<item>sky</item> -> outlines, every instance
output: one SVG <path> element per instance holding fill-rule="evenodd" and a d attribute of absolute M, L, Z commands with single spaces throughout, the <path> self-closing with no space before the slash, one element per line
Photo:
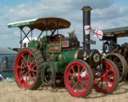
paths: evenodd
<path fill-rule="evenodd" d="M 35 18 L 52 16 L 56 17 L 60 17 L 64 18 L 68 20 L 72 23 L 72 25 L 67 32 L 74 30 L 75 30 L 77 36 L 82 43 L 82 15 L 81 8 L 84 6 L 88 5 L 92 7 L 93 8 L 92 13 L 92 17 L 91 15 L 92 21 L 92 28 L 105 29 L 117 27 L 128 26 L 128 4 L 128 0 L 0 0 L 0 8 L 1 6 L 0 13 L 0 47 L 18 47 L 19 45 L 19 30 L 16 28 L 11 28 L 11 29 L 7 27 L 7 24 L 11 22 L 22 20 L 30 19 Z M 97 42 L 97 43 L 95 47 L 100 48 L 101 48 L 101 44 L 96 38 Z M 119 41 L 122 42 L 128 40 L 127 38 L 124 38 Z"/>

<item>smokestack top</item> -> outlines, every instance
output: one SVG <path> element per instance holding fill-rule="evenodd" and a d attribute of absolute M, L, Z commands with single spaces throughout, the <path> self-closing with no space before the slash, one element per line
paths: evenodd
<path fill-rule="evenodd" d="M 92 10 L 93 9 L 89 6 L 85 6 L 81 9 L 86 12 L 87 12 Z"/>

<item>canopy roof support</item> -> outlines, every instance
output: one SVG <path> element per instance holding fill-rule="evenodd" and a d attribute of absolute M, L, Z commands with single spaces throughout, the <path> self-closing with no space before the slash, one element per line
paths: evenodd
<path fill-rule="evenodd" d="M 41 39 L 40 38 L 42 35 L 44 31 L 41 31 L 41 32 L 37 38 L 37 39 Z"/>
<path fill-rule="evenodd" d="M 56 30 L 56 29 L 52 30 L 51 31 L 51 36 L 53 36 Z"/>
<path fill-rule="evenodd" d="M 29 41 L 31 41 L 29 37 L 28 36 L 31 32 L 32 34 L 32 30 L 34 29 L 31 29 L 27 32 L 24 31 L 23 28 L 20 28 L 20 47 L 21 49 L 23 45 L 23 41 L 26 37 Z M 24 33 L 24 38 L 23 36 Z"/>

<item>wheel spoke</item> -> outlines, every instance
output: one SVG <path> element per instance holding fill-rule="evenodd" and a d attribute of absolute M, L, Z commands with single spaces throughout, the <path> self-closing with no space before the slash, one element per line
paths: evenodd
<path fill-rule="evenodd" d="M 71 66 L 71 69 L 73 73 L 75 73 L 74 66 Z"/>
<path fill-rule="evenodd" d="M 80 78 L 80 73 L 81 75 L 80 70 L 80 65 L 77 65 L 78 73 L 78 81 Z"/>
<path fill-rule="evenodd" d="M 23 55 L 22 53 L 21 58 L 24 63 L 26 63 L 26 60 L 24 54 Z"/>
<path fill-rule="evenodd" d="M 86 69 L 83 67 L 80 72 L 81 73 L 85 71 Z"/>
<path fill-rule="evenodd" d="M 29 81 L 35 81 L 35 75 L 31 72 L 29 72 Z"/>
<path fill-rule="evenodd" d="M 69 75 L 71 77 L 73 77 L 73 73 L 70 72 Z"/>
<path fill-rule="evenodd" d="M 87 84 L 86 85 L 86 80 L 82 80 L 79 85 L 81 88 L 81 89 L 85 88 Z"/>
<path fill-rule="evenodd" d="M 79 82 L 78 81 L 71 87 L 74 89 L 78 86 Z"/>
<path fill-rule="evenodd" d="M 90 74 L 86 73 L 85 80 L 89 80 L 89 75 Z"/>
<path fill-rule="evenodd" d="M 31 71 L 33 72 L 37 72 L 37 66 L 34 64 L 29 65 L 31 66 Z"/>

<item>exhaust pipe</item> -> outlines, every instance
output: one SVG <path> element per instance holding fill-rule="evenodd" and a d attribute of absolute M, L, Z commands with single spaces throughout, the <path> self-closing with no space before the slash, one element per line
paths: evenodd
<path fill-rule="evenodd" d="M 83 50 L 89 52 L 90 52 L 91 49 L 90 48 L 91 43 L 90 42 L 90 37 L 91 23 L 90 25 L 91 21 L 91 12 L 92 8 L 89 6 L 85 6 L 82 8 L 83 16 Z"/>

